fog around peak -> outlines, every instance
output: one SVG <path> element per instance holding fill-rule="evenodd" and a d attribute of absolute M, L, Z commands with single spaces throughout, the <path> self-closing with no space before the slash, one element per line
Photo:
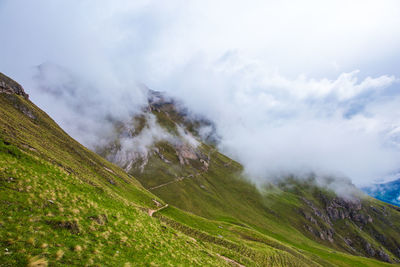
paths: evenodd
<path fill-rule="evenodd" d="M 399 1 L 304 1 L 300 3 L 289 1 L 257 1 L 250 3 L 239 1 L 162 2 L 152 1 L 40 1 L 2 0 L 0 4 L 0 29 L 6 40 L 0 43 L 0 70 L 20 82 L 31 96 L 32 100 L 48 113 L 70 134 L 85 145 L 92 147 L 108 134 L 111 119 L 125 119 L 137 113 L 146 102 L 146 91 L 141 84 L 179 99 L 196 114 L 201 114 L 214 122 L 219 136 L 221 150 L 244 164 L 247 173 L 257 182 L 282 172 L 294 172 L 299 173 L 311 171 L 349 177 L 356 185 L 365 185 L 386 177 L 392 177 L 400 168 L 399 140 L 400 126 L 400 9 Z"/>

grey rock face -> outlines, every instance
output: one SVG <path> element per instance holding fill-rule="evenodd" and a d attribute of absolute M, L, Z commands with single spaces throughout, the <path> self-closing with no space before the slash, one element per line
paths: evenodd
<path fill-rule="evenodd" d="M 14 81 L 8 77 L 1 73 L 0 74 L 0 93 L 11 94 L 15 94 L 23 96 L 26 99 L 30 98 L 29 97 L 29 95 L 25 93 L 25 92 L 21 85 Z"/>
<path fill-rule="evenodd" d="M 387 262 L 391 262 L 389 255 L 381 249 L 382 250 L 378 250 L 378 257 L 382 260 Z"/>

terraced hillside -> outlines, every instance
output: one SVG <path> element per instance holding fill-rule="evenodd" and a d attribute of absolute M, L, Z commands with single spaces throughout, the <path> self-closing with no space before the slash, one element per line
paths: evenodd
<path fill-rule="evenodd" d="M 29 100 L 23 89 L 15 82 L 0 74 L 0 258 L 1 266 L 166 266 L 242 266 L 381 266 L 386 264 L 376 259 L 361 256 L 366 254 L 359 248 L 356 237 L 361 236 L 375 254 L 370 257 L 382 258 L 378 255 L 382 250 L 393 263 L 397 259 L 391 247 L 398 238 L 399 213 L 388 205 L 368 199 L 361 203 L 347 204 L 329 192 L 322 191 L 310 183 L 296 186 L 276 185 L 267 194 L 263 194 L 241 177 L 241 166 L 208 145 L 194 142 L 196 123 L 192 123 L 193 132 L 185 131 L 190 125 L 182 120 L 182 128 L 176 128 L 172 113 L 152 111 L 161 125 L 185 140 L 171 139 L 174 143 L 160 141 L 149 155 L 133 153 L 135 161 L 116 158 L 130 174 L 87 149 L 71 138 L 49 117 Z M 359 233 L 351 239 L 355 252 L 340 246 L 336 234 Z M 374 209 L 373 221 L 363 226 L 356 220 Z M 368 232 L 374 229 L 381 233 L 381 226 L 387 229 L 380 243 Z M 118 148 L 118 142 L 102 150 L 110 157 Z M 304 228 L 307 224 L 325 235 L 325 240 Z M 146 129 L 147 115 L 139 119 L 138 128 Z M 333 244 L 329 240 L 329 227 L 336 230 Z M 334 221 L 335 214 L 346 219 Z M 337 224 L 341 224 L 344 230 L 340 233 Z M 124 124 L 118 128 L 123 132 Z M 144 183 L 143 187 L 135 175 Z"/>

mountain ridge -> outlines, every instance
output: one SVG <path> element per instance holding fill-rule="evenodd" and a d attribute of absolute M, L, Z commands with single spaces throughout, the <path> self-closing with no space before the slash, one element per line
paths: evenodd
<path fill-rule="evenodd" d="M 22 96 L 26 99 L 29 99 L 29 95 L 25 93 L 25 92 L 22 86 L 21 85 L 2 73 L 0 71 L 0 93 L 13 94 L 21 95 Z"/>
<path fill-rule="evenodd" d="M 178 150 L 174 144 L 168 144 L 168 141 L 156 143 L 153 148 L 148 148 L 156 152 L 150 153 L 145 163 L 141 162 L 140 167 L 135 169 L 134 164 L 129 164 L 131 168 L 127 171 L 139 179 L 145 187 L 163 199 L 185 210 L 210 219 L 215 219 L 222 214 L 232 215 L 233 211 L 226 213 L 230 208 L 225 204 L 229 192 L 224 193 L 226 197 L 218 200 L 217 195 L 223 191 L 222 186 L 216 190 L 215 179 L 224 179 L 224 186 L 244 178 L 240 178 L 243 168 L 240 164 L 229 159 L 220 162 L 211 156 L 215 153 L 219 154 L 215 149 L 201 142 L 197 148 L 198 152 L 208 156 L 205 160 L 195 155 L 183 161 Z M 338 246 L 349 252 L 378 258 L 384 261 L 391 261 L 389 254 L 379 247 L 383 244 L 375 246 L 370 243 L 366 237 L 341 237 L 334 225 L 338 221 L 349 221 L 361 229 L 374 222 L 370 212 L 385 214 L 375 208 L 371 209 L 367 208 L 371 201 L 349 182 L 344 181 L 343 185 L 349 192 L 353 191 L 354 195 L 348 194 L 348 197 L 328 197 L 334 192 L 320 191 L 317 196 L 310 196 L 308 191 L 305 196 L 296 197 L 304 206 L 297 211 L 307 222 L 301 227 L 295 226 L 304 235 L 311 234 L 321 243 L 327 242 L 336 247 L 335 243 L 342 243 Z M 149 100 L 148 112 L 157 118 L 157 122 L 164 126 L 166 117 L 170 123 L 164 129 L 172 133 L 177 131 L 172 127 L 184 127 L 185 118 L 179 118 L 179 109 L 175 109 L 173 101 L 169 100 L 164 102 L 158 98 L 156 109 L 153 105 L 154 100 Z M 256 215 L 249 215 L 245 223 L 250 223 L 249 217 L 257 217 L 264 212 L 265 206 L 257 188 L 253 187 L 250 192 L 243 193 L 246 197 L 259 195 L 260 200 L 251 200 L 260 207 Z M 279 188 L 273 189 L 285 191 L 285 187 L 297 187 L 303 183 L 289 178 L 289 183 L 282 181 L 270 186 Z M 304 186 L 317 188 L 315 177 L 305 181 Z M 196 136 L 197 130 L 186 118 L 187 130 Z M 391 241 L 393 248 L 392 253 L 400 256 L 396 240 Z M 240 187 L 248 187 L 245 177 L 242 183 L 231 189 L 240 192 Z M 369 229 L 369 234 L 374 240 L 381 230 Z M 213 213 L 201 207 L 213 203 L 213 209 L 218 209 Z M 338 179 L 326 178 L 326 185 L 338 183 Z M 215 173 L 207 174 L 208 171 L 222 171 L 229 179 Z M 235 204 L 234 209 L 241 209 L 242 203 L 232 200 Z M 275 214 L 275 210 L 267 209 L 268 213 Z M 234 221 L 238 219 L 240 215 L 236 214 Z M 219 165 L 216 169 L 212 169 L 215 165 Z M 214 188 L 215 196 L 211 196 Z M 197 194 L 198 200 L 193 199 Z M 292 208 L 289 206 L 284 209 Z M 178 120 L 174 121 L 178 116 Z"/>
<path fill-rule="evenodd" d="M 335 194 L 315 186 L 312 181 L 285 180 L 265 188 L 267 194 L 260 194 L 257 188 L 241 176 L 242 166 L 221 153 L 211 144 L 201 142 L 190 152 L 176 146 L 160 141 L 155 143 L 160 150 L 152 150 L 141 172 L 142 161 L 134 162 L 128 173 L 85 148 L 66 134 L 50 117 L 22 95 L 2 92 L 0 96 L 0 203 L 1 207 L 0 232 L 1 260 L 4 266 L 27 265 L 31 266 L 62 265 L 180 265 L 227 266 L 231 265 L 266 266 L 383 266 L 384 252 L 392 263 L 397 259 L 391 241 L 399 235 L 392 229 L 398 229 L 399 213 L 387 205 L 374 200 L 363 202 L 361 212 L 371 212 L 372 208 L 363 209 L 371 205 L 380 212 L 371 216 L 377 226 L 388 226 L 388 232 L 379 243 L 368 231 L 374 229 L 368 219 L 358 215 L 356 205 L 350 209 L 347 205 L 335 199 Z M 363 239 L 368 244 L 372 255 L 367 255 L 356 239 L 352 238 L 356 252 L 340 248 L 343 243 L 332 245 L 328 238 L 326 215 L 332 222 L 336 215 L 344 214 L 343 227 Z M 164 130 L 188 143 L 188 136 L 196 134 L 196 122 L 183 120 L 172 111 L 167 116 L 163 105 L 151 111 Z M 177 181 L 167 185 L 149 190 L 152 184 L 158 186 L 162 182 Z M 183 132 L 176 127 L 175 115 L 180 121 Z M 335 234 L 339 235 L 343 232 L 335 225 Z M 147 122 L 142 119 L 141 128 L 145 130 Z M 306 229 L 306 225 L 311 225 L 315 234 Z M 317 236 L 321 232 L 325 235 L 325 240 Z M 332 211 L 330 216 L 326 208 L 331 206 Z M 187 178 L 176 180 L 185 174 Z M 128 139 L 141 133 L 134 133 Z M 380 215 L 385 221 L 379 220 Z"/>

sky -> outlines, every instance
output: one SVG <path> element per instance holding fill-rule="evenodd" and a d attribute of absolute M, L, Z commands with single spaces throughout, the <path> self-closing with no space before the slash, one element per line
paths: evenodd
<path fill-rule="evenodd" d="M 39 0 L 35 1 L 0 0 L 0 70 L 22 84 L 32 100 L 50 115 L 72 136 L 89 147 L 93 147 L 110 125 L 106 123 L 108 117 L 129 118 L 145 101 L 143 85 L 166 93 L 181 100 L 194 112 L 205 116 L 214 121 L 221 139 L 220 149 L 243 164 L 249 176 L 258 181 L 282 172 L 314 171 L 348 177 L 358 186 L 395 178 L 400 168 L 400 58 L 400 1 L 394 1 L 206 1 L 171 1 Z"/>

